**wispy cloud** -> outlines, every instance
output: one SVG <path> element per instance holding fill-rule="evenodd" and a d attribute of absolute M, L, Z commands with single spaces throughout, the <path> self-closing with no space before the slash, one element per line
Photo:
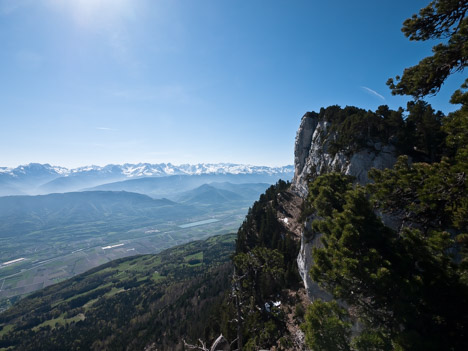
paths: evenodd
<path fill-rule="evenodd" d="M 378 93 L 374 90 L 364 86 L 361 86 L 362 89 L 368 93 L 379 98 L 380 99 L 384 101 L 386 100 L 385 97 Z"/>
<path fill-rule="evenodd" d="M 115 131 L 117 130 L 112 128 L 106 127 L 96 127 L 97 130 L 108 131 Z"/>

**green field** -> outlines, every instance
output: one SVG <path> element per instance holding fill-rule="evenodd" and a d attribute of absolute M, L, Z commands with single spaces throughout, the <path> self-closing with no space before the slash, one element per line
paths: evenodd
<path fill-rule="evenodd" d="M 211 323 L 210 309 L 219 306 L 229 285 L 231 269 L 230 257 L 234 249 L 236 234 L 230 234 L 219 236 L 214 236 L 202 241 L 195 241 L 169 249 L 155 255 L 144 255 L 118 259 L 62 282 L 35 292 L 21 300 L 12 307 L 0 314 L 0 350 L 101 349 L 96 343 L 107 342 L 109 349 L 118 349 L 122 345 L 129 345 L 137 340 L 138 345 L 133 345 L 131 349 L 142 349 L 148 341 L 158 339 L 160 344 L 175 343 L 165 332 L 177 328 L 182 328 L 183 335 L 190 334 L 193 338 L 203 332 L 206 325 Z M 202 328 L 196 324 L 204 320 Z M 202 298 L 206 305 L 198 303 Z"/>

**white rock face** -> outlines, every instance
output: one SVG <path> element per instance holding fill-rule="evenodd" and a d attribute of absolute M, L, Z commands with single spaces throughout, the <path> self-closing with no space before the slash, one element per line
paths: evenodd
<path fill-rule="evenodd" d="M 395 149 L 393 145 L 386 145 L 381 142 L 369 143 L 365 148 L 353 153 L 342 151 L 333 154 L 329 152 L 330 146 L 336 137 L 333 133 L 327 133 L 331 123 L 324 121 L 320 121 L 317 114 L 307 112 L 303 117 L 298 131 L 296 135 L 295 148 L 295 171 L 291 189 L 305 199 L 308 193 L 307 184 L 309 180 L 328 172 L 335 171 L 356 177 L 356 181 L 361 184 L 369 183 L 368 172 L 371 168 L 383 169 L 392 167 L 395 163 L 397 158 Z M 312 238 L 307 238 L 304 230 L 301 236 L 301 249 L 297 258 L 298 268 L 309 296 L 311 300 L 318 298 L 325 300 L 331 299 L 330 295 L 322 290 L 318 285 L 311 280 L 309 273 L 314 261 L 312 253 L 312 247 L 321 247 L 320 234 L 315 234 Z M 313 218 L 309 218 L 305 226 L 309 226 Z M 391 223 L 393 228 L 399 223 Z"/>
<path fill-rule="evenodd" d="M 303 231 L 301 238 L 301 246 L 297 261 L 299 273 L 304 283 L 309 298 L 312 302 L 315 299 L 319 298 L 325 301 L 331 300 L 332 296 L 320 288 L 311 278 L 309 272 L 314 262 L 312 253 L 312 249 L 315 247 L 321 248 L 323 246 L 320 240 L 321 234 L 317 234 L 311 237 L 312 238 L 307 238 Z M 313 219 L 309 219 L 305 225 L 306 228 L 311 226 L 310 225 Z"/>
<path fill-rule="evenodd" d="M 307 182 L 310 176 L 313 178 L 326 172 L 335 171 L 356 177 L 358 183 L 365 184 L 369 182 L 367 174 L 371 168 L 375 168 L 382 169 L 392 167 L 396 161 L 396 153 L 393 145 L 385 145 L 380 142 L 370 143 L 363 149 L 350 155 L 343 151 L 333 154 L 329 152 L 331 143 L 335 138 L 334 133 L 327 133 L 331 123 L 324 121 L 319 121 L 317 116 L 308 112 L 303 118 L 296 136 L 295 151 L 295 172 L 292 184 L 292 189 L 303 197 L 307 196 Z"/>

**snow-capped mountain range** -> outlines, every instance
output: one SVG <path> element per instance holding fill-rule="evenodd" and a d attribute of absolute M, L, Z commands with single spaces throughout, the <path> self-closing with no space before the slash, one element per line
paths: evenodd
<path fill-rule="evenodd" d="M 258 166 L 250 165 L 226 163 L 208 164 L 202 163 L 193 165 L 189 164 L 175 165 L 168 163 L 153 164 L 147 163 L 129 164 L 117 165 L 111 164 L 104 166 L 88 166 L 69 169 L 64 167 L 56 166 L 52 166 L 48 164 L 31 163 L 26 165 L 22 165 L 15 168 L 4 167 L 0 167 L 0 176 L 23 177 L 31 176 L 34 177 L 47 175 L 70 176 L 88 173 L 115 174 L 121 174 L 126 178 L 149 177 L 154 177 L 174 175 L 190 175 L 213 174 L 266 174 L 271 175 L 285 173 L 293 172 L 295 167 L 291 165 L 279 167 Z"/>
<path fill-rule="evenodd" d="M 54 192 L 76 191 L 112 182 L 149 177 L 185 176 L 216 175 L 253 175 L 274 178 L 291 179 L 295 167 L 291 165 L 280 167 L 274 167 L 247 165 L 227 163 L 207 164 L 203 163 L 192 165 L 188 164 L 176 165 L 169 163 L 152 164 L 148 163 L 98 166 L 88 166 L 70 169 L 58 166 L 52 166 L 48 164 L 31 163 L 14 168 L 0 167 L 0 196 L 29 194 L 42 194 Z"/>

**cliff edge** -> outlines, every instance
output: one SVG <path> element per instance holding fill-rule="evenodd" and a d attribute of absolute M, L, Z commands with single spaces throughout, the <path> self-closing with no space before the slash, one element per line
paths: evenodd
<path fill-rule="evenodd" d="M 338 147 L 340 140 L 337 124 L 343 125 L 346 121 L 341 117 L 336 119 L 336 108 L 329 111 L 323 109 L 320 113 L 308 112 L 302 117 L 300 125 L 296 135 L 294 155 L 295 159 L 294 165 L 295 171 L 291 187 L 292 191 L 304 199 L 308 196 L 308 182 L 325 173 L 334 171 L 355 177 L 356 183 L 365 184 L 369 183 L 368 172 L 371 168 L 383 169 L 394 167 L 398 154 L 396 148 L 388 138 L 384 138 L 363 128 L 357 133 L 351 130 L 344 131 L 352 133 L 349 144 Z M 305 235 L 306 230 L 315 218 L 307 218 L 302 231 L 300 251 L 297 259 L 298 269 L 310 299 L 320 298 L 327 301 L 332 297 L 320 288 L 310 277 L 309 272 L 314 262 L 311 250 L 315 247 L 321 247 L 320 234 L 316 234 L 311 237 Z"/>
<path fill-rule="evenodd" d="M 395 146 L 388 142 L 375 137 L 367 140 L 365 145 L 357 149 L 351 145 L 346 145 L 343 149 L 336 151 L 335 146 L 339 135 L 331 128 L 334 122 L 330 120 L 325 111 L 323 116 L 313 112 L 308 112 L 303 116 L 296 136 L 294 153 L 295 159 L 294 163 L 295 171 L 291 188 L 303 197 L 307 197 L 307 181 L 327 172 L 334 171 L 355 177 L 358 183 L 365 184 L 369 182 L 367 174 L 371 168 L 383 169 L 391 167 L 396 163 L 397 155 Z"/>

